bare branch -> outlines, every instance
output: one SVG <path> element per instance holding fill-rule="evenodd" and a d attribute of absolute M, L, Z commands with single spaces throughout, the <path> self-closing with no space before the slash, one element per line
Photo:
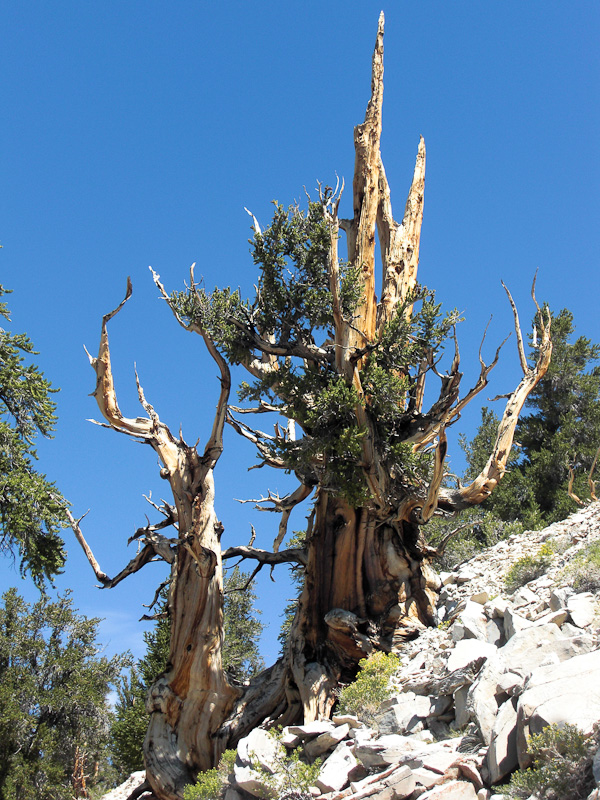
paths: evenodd
<path fill-rule="evenodd" d="M 292 548 L 277 552 L 276 553 L 246 546 L 237 546 L 229 548 L 222 553 L 222 557 L 224 560 L 235 557 L 240 557 L 243 559 L 253 559 L 265 564 L 296 563 L 307 567 L 307 556 L 304 548 Z"/>
<path fill-rule="evenodd" d="M 452 531 L 442 538 L 441 542 L 437 545 L 429 548 L 432 552 L 432 555 L 439 556 L 443 555 L 448 544 L 455 535 L 461 531 L 467 528 L 473 527 L 481 522 L 481 520 L 477 520 L 472 522 L 468 522 L 460 525 L 454 529 Z"/>
<path fill-rule="evenodd" d="M 101 570 L 99 564 L 84 537 L 79 524 L 80 520 L 75 519 L 69 509 L 65 509 L 68 518 L 72 529 L 86 556 L 102 588 L 112 588 L 131 574 L 138 571 L 147 564 L 158 559 L 173 563 L 175 555 L 170 542 L 164 537 L 153 534 L 148 536 L 143 548 L 137 554 L 114 578 L 109 578 L 107 574 Z"/>
<path fill-rule="evenodd" d="M 156 590 L 152 600 L 150 604 L 143 604 L 144 608 L 152 609 L 156 604 L 162 591 L 165 587 L 169 586 L 171 582 L 170 578 L 161 583 Z"/>
<path fill-rule="evenodd" d="M 600 445 L 595 454 L 595 456 L 588 475 L 588 482 L 590 493 L 591 499 L 595 501 L 598 499 L 595 492 L 596 488 L 596 482 L 592 478 L 598 459 L 600 455 Z"/>
<path fill-rule="evenodd" d="M 226 361 L 219 352 L 214 342 L 205 329 L 198 322 L 193 321 L 188 324 L 184 322 L 174 307 L 163 285 L 160 281 L 160 276 L 150 267 L 155 284 L 181 326 L 187 330 L 195 332 L 202 336 L 208 351 L 219 368 L 221 389 L 212 428 L 211 434 L 206 444 L 202 460 L 205 471 L 214 468 L 223 450 L 223 433 L 227 412 L 227 407 L 231 386 L 231 380 L 230 371 Z M 194 275 L 195 262 L 190 268 L 190 289 L 199 297 Z"/>
<path fill-rule="evenodd" d="M 573 469 L 570 465 L 569 468 L 569 479 L 567 491 L 569 497 L 575 501 L 579 506 L 584 506 L 585 504 L 573 491 L 574 477 L 575 477 Z"/>
<path fill-rule="evenodd" d="M 552 343 L 550 335 L 551 320 L 549 310 L 544 321 L 544 314 L 540 311 L 538 305 L 539 322 L 541 333 L 541 340 L 538 346 L 536 363 L 526 373 L 517 387 L 508 399 L 503 416 L 500 422 L 493 450 L 484 468 L 471 484 L 454 491 L 444 490 L 440 492 L 440 507 L 446 510 L 457 510 L 481 503 L 490 495 L 504 474 L 520 412 L 529 394 L 545 374 L 549 366 L 552 352 Z"/>
<path fill-rule="evenodd" d="M 228 411 L 226 420 L 234 429 L 240 435 L 252 442 L 257 448 L 265 463 L 275 468 L 286 470 L 287 466 L 282 459 L 278 459 L 264 443 L 264 440 L 270 441 L 274 441 L 274 437 L 268 435 L 260 431 L 254 430 L 244 423 L 236 419 Z"/>
<path fill-rule="evenodd" d="M 442 428 L 439 434 L 437 446 L 435 452 L 433 476 L 430 481 L 426 500 L 421 511 L 419 523 L 424 524 L 430 520 L 436 510 L 438 502 L 438 497 L 444 474 L 444 463 L 447 451 L 447 440 L 444 428 Z"/>
<path fill-rule="evenodd" d="M 503 287 L 507 295 L 513 312 L 518 349 L 520 363 L 524 376 L 528 371 L 528 366 L 523 344 L 523 340 L 517 308 L 510 292 L 502 280 L 501 282 Z M 535 284 L 535 278 L 534 280 L 534 286 Z"/>

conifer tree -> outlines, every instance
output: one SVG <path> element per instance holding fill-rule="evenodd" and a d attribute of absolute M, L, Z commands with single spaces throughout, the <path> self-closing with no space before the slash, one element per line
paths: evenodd
<path fill-rule="evenodd" d="M 125 656 L 105 657 L 97 640 L 98 619 L 88 619 L 76 613 L 68 595 L 52 602 L 45 593 L 35 605 L 28 605 L 13 588 L 3 595 L 0 610 L 0 796 L 5 800 L 72 800 L 73 796 L 85 798 L 94 786 L 109 788 L 110 767 L 107 760 L 109 723 L 108 692 L 129 660 Z"/>
<path fill-rule="evenodd" d="M 52 398 L 54 390 L 35 364 L 28 362 L 30 357 L 37 355 L 32 343 L 26 334 L 14 334 L 0 326 L 0 551 L 19 558 L 21 573 L 28 572 L 39 587 L 59 572 L 65 561 L 64 543 L 58 533 L 67 521 L 64 510 L 65 502 L 55 485 L 36 469 L 37 456 L 34 444 L 36 436 L 51 437 L 56 421 L 56 405 Z M 5 303 L 0 302 L 0 318 L 10 322 L 9 311 Z M 0 285 L 0 298 L 9 292 Z"/>

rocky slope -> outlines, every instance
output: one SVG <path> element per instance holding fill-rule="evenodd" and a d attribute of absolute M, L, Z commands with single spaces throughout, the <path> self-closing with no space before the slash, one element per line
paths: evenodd
<path fill-rule="evenodd" d="M 404 665 L 394 680 L 394 693 L 370 728 L 349 715 L 284 729 L 282 742 L 291 751 L 298 748 L 310 762 L 319 756 L 324 762 L 309 793 L 324 800 L 404 800 L 499 800 L 505 796 L 494 792 L 494 785 L 505 782 L 514 769 L 528 767 L 527 739 L 550 723 L 571 723 L 588 733 L 600 718 L 600 582 L 589 592 L 574 591 L 563 571 L 584 548 L 600 538 L 600 503 L 595 503 L 542 531 L 516 535 L 481 553 L 452 572 L 440 574 L 439 626 L 406 645 L 400 655 Z M 256 730 L 238 745 L 237 759 L 225 800 L 251 800 L 265 795 L 265 776 L 277 763 L 277 743 L 262 730 Z M 504 578 L 515 562 L 528 555 L 537 558 L 542 547 L 547 555 L 544 573 L 509 595 Z M 144 778 L 140 772 L 125 785 L 105 796 L 105 800 L 123 800 Z M 600 754 L 595 760 L 595 778 L 600 788 Z M 599 787 L 589 799 L 600 800 Z"/>

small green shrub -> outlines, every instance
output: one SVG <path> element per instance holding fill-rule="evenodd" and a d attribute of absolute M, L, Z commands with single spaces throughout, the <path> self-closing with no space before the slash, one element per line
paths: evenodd
<path fill-rule="evenodd" d="M 594 592 L 600 590 L 600 542 L 593 542 L 576 554 L 570 562 L 562 571 L 559 580 L 571 586 L 578 592 L 589 591 Z"/>
<path fill-rule="evenodd" d="M 525 771 L 521 770 L 512 775 L 507 792 L 511 798 L 528 798 L 533 794 L 540 800 L 584 800 L 595 785 L 591 768 L 593 756 L 598 746 L 599 737 L 597 729 L 593 735 L 583 734 L 576 726 L 566 724 L 562 727 L 554 725 L 547 726 L 540 734 L 532 736 L 529 742 L 528 751 L 533 756 L 533 766 Z"/>
<path fill-rule="evenodd" d="M 236 750 L 231 749 L 225 751 L 221 757 L 217 768 L 213 768 L 199 774 L 195 784 L 186 786 L 183 793 L 184 800 L 220 800 L 223 794 L 230 773 L 232 772 L 236 757 Z"/>
<path fill-rule="evenodd" d="M 266 798 L 277 798 L 277 800 L 313 800 L 309 788 L 315 784 L 321 768 L 322 758 L 317 758 L 311 765 L 303 760 L 299 749 L 295 749 L 289 752 L 281 742 L 281 734 L 279 730 L 271 730 L 268 734 L 273 737 L 278 745 L 276 754 L 271 763 L 272 771 L 267 770 L 255 759 L 251 757 L 251 766 L 257 772 L 261 773 L 261 780 L 267 788 Z"/>
<path fill-rule="evenodd" d="M 537 556 L 525 556 L 514 563 L 508 571 L 505 577 L 505 584 L 507 591 L 513 592 L 530 581 L 544 574 L 550 565 L 554 551 L 552 545 L 546 541 L 542 546 Z"/>
<path fill-rule="evenodd" d="M 355 714 L 364 722 L 372 722 L 379 710 L 383 702 L 391 696 L 390 679 L 399 668 L 401 663 L 397 655 L 377 652 L 359 662 L 360 671 L 355 681 L 342 689 L 339 695 L 339 712 Z"/>

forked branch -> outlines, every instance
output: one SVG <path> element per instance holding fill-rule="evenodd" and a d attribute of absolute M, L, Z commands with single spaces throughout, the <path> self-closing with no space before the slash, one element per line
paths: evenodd
<path fill-rule="evenodd" d="M 519 415 L 528 396 L 546 372 L 550 363 L 552 351 L 552 344 L 550 332 L 551 318 L 549 310 L 540 310 L 535 295 L 535 278 L 531 293 L 538 312 L 537 316 L 540 338 L 536 346 L 537 352 L 535 362 L 531 368 L 525 363 L 525 374 L 518 386 L 509 397 L 499 427 L 493 450 L 484 468 L 471 484 L 458 490 L 441 490 L 439 504 L 442 509 L 454 511 L 481 503 L 490 495 L 504 474 L 510 452 Z M 523 367 L 522 337 L 515 305 L 509 291 L 505 287 L 514 313 L 520 361 Z"/>
<path fill-rule="evenodd" d="M 65 511 L 72 529 L 86 556 L 102 588 L 112 588 L 130 575 L 138 571 L 151 561 L 162 560 L 170 564 L 175 561 L 175 553 L 172 542 L 168 539 L 150 530 L 146 536 L 144 546 L 136 555 L 114 578 L 110 578 L 100 567 L 80 528 L 81 519 L 76 519 L 67 507 Z"/>

